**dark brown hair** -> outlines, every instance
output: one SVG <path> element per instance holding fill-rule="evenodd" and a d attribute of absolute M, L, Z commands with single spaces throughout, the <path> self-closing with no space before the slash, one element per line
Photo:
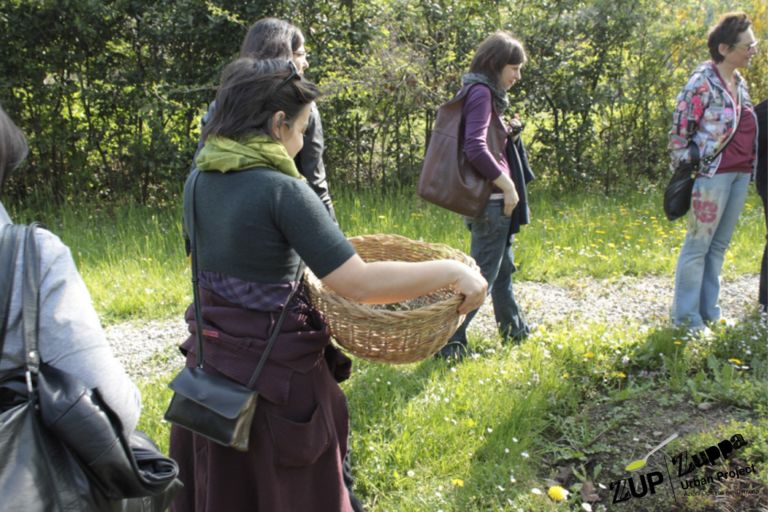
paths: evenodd
<path fill-rule="evenodd" d="M 722 15 L 717 24 L 710 29 L 707 42 L 710 54 L 713 60 L 717 63 L 724 61 L 724 56 L 719 52 L 719 44 L 725 44 L 733 46 L 739 42 L 739 35 L 749 29 L 752 23 L 744 12 L 730 12 Z"/>
<path fill-rule="evenodd" d="M 485 39 L 479 46 L 476 51 L 470 66 L 470 72 L 483 74 L 495 82 L 499 80 L 501 72 L 506 65 L 519 65 L 525 63 L 527 59 L 522 43 L 506 31 L 498 31 Z"/>
<path fill-rule="evenodd" d="M 304 36 L 300 29 L 285 21 L 275 18 L 263 18 L 251 25 L 241 45 L 240 57 L 249 57 L 257 59 L 289 59 L 304 43 Z"/>
<path fill-rule="evenodd" d="M 14 123 L 0 106 L 0 194 L 2 191 L 2 187 L 8 175 L 23 162 L 27 155 L 28 151 L 27 141 L 23 133 Z"/>
<path fill-rule="evenodd" d="M 203 129 L 202 137 L 204 141 L 208 136 L 216 135 L 234 139 L 239 139 L 258 132 L 269 133 L 271 129 L 271 120 L 275 112 L 284 111 L 288 122 L 295 118 L 306 105 L 314 101 L 320 94 L 316 85 L 300 76 L 292 62 L 280 59 L 261 60 L 250 58 L 241 58 L 227 65 L 222 74 L 222 81 L 216 96 L 216 107 L 210 120 Z"/>

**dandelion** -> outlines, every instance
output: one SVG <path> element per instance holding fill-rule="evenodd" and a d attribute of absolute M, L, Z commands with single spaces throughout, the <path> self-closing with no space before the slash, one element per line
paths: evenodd
<path fill-rule="evenodd" d="M 562 374 L 562 378 L 564 379 L 568 379 L 570 376 L 571 375 L 567 372 L 566 372 Z"/>
<path fill-rule="evenodd" d="M 740 359 L 736 358 L 731 358 L 727 361 L 735 365 L 742 365 L 743 363 Z"/>
<path fill-rule="evenodd" d="M 538 488 L 532 488 L 530 492 L 536 495 L 540 495 L 543 494 L 541 490 Z"/>
<path fill-rule="evenodd" d="M 673 343 L 678 346 L 682 345 L 684 343 L 680 340 L 675 340 Z"/>
<path fill-rule="evenodd" d="M 451 480 L 451 484 L 457 487 L 463 487 L 464 485 L 464 481 L 461 479 L 456 478 Z"/>
<path fill-rule="evenodd" d="M 587 351 L 589 352 L 585 353 L 584 357 L 588 359 L 591 359 L 595 357 L 595 354 L 591 351 Z"/>
<path fill-rule="evenodd" d="M 624 372 L 620 371 L 613 371 L 611 375 L 616 378 L 622 379 L 626 378 L 626 374 Z"/>
<path fill-rule="evenodd" d="M 413 477 L 415 476 L 415 472 L 412 470 L 408 470 L 406 474 L 407 474 L 408 477 Z"/>
<path fill-rule="evenodd" d="M 566 500 L 568 497 L 569 491 L 560 486 L 556 485 L 550 487 L 547 493 L 549 497 L 553 500 L 558 502 Z"/>

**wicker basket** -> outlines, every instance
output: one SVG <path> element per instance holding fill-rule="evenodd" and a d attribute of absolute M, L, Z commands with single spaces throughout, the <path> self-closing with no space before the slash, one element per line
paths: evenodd
<path fill-rule="evenodd" d="M 396 310 L 385 309 L 381 306 L 365 305 L 353 302 L 325 288 L 317 277 L 307 268 L 305 279 L 312 303 L 324 316 L 337 343 L 347 351 L 359 357 L 379 362 L 401 364 L 422 360 L 436 353 L 448 340 L 465 317 L 457 313 L 457 309 L 463 298 L 451 290 L 440 290 L 422 298 L 417 302 L 425 305 L 409 305 L 412 301 L 399 304 Z M 394 260 L 415 262 L 439 259 L 455 259 L 477 268 L 473 259 L 462 252 L 442 244 L 432 244 L 413 240 L 400 236 L 379 234 L 354 237 L 349 240 L 364 261 Z"/>

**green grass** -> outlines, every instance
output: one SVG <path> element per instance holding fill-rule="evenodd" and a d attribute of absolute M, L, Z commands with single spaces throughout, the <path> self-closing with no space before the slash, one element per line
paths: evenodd
<path fill-rule="evenodd" d="M 380 365 L 356 359 L 352 379 L 342 384 L 350 403 L 353 459 L 357 490 L 371 512 L 457 512 L 582 510 L 579 490 L 585 485 L 595 485 L 605 505 L 611 505 L 612 493 L 598 487 L 627 476 L 623 466 L 648 452 L 644 445 L 678 431 L 682 436 L 666 451 L 668 457 L 682 450 L 701 450 L 737 433 L 752 441 L 731 464 L 754 463 L 761 469 L 768 460 L 768 421 L 768 326 L 746 321 L 736 328 L 718 327 L 713 341 L 686 340 L 679 331 L 667 328 L 647 329 L 641 326 L 567 325 L 539 332 L 518 348 L 501 347 L 496 340 L 475 340 L 477 356 L 453 367 L 434 360 L 402 366 Z M 170 396 L 165 386 L 169 375 L 144 384 L 145 410 L 141 426 L 159 440 L 167 440 L 168 425 L 158 420 Z M 557 505 L 545 495 L 558 473 L 565 475 L 562 485 L 571 491 L 571 499 Z M 662 493 L 650 499 L 636 502 L 647 507 L 626 510 L 673 510 L 673 497 Z M 768 474 L 761 470 L 756 481 L 768 485 Z M 700 404 L 713 406 L 703 414 Z"/>
<path fill-rule="evenodd" d="M 583 277 L 612 278 L 624 275 L 671 275 L 685 232 L 685 221 L 669 222 L 662 216 L 659 191 L 629 192 L 617 198 L 585 193 L 564 197 L 554 191 L 537 188 L 535 183 L 531 191 L 532 222 L 516 237 L 515 249 L 519 280 L 560 281 Z M 19 221 L 42 220 L 70 246 L 100 314 L 107 323 L 132 318 L 163 318 L 180 314 L 190 299 L 187 261 L 181 241 L 181 210 L 179 204 L 171 208 L 157 209 L 133 206 L 62 208 L 39 207 L 12 212 Z M 469 234 L 460 216 L 426 203 L 409 191 L 387 194 L 338 190 L 334 196 L 340 224 L 348 236 L 375 233 L 394 233 L 431 242 L 441 242 L 469 252 Z M 758 272 L 764 237 L 762 209 L 756 194 L 752 191 L 725 259 L 723 274 L 726 278 L 739 274 Z"/>
<path fill-rule="evenodd" d="M 598 487 L 627 476 L 622 467 L 646 453 L 646 444 L 674 431 L 682 433 L 667 453 L 709 446 L 737 432 L 754 441 L 738 456 L 761 467 L 768 461 L 768 387 L 768 333 L 765 325 L 746 321 L 734 329 L 718 327 L 714 341 L 687 340 L 676 329 L 635 325 L 548 325 L 518 348 L 501 347 L 497 339 L 472 339 L 478 355 L 454 367 L 432 360 L 405 366 L 389 366 L 357 360 L 352 378 L 342 385 L 350 401 L 353 459 L 358 492 L 371 512 L 452 512 L 581 510 L 581 489 L 594 486 L 610 510 L 612 494 Z M 71 247 L 100 313 L 109 323 L 128 318 L 162 318 L 181 314 L 190 297 L 187 262 L 181 242 L 180 206 L 157 210 L 129 206 L 54 210 L 46 207 L 13 212 L 18 221 L 43 220 Z M 515 242 L 521 280 L 566 281 L 583 277 L 612 278 L 624 275 L 671 275 L 684 232 L 684 222 L 669 223 L 662 217 L 658 193 L 630 193 L 618 199 L 592 195 L 566 197 L 532 187 L 532 224 L 524 229 Z M 470 238 L 459 216 L 428 205 L 408 193 L 388 195 L 337 191 L 335 197 L 340 222 L 349 235 L 385 232 L 449 244 L 467 251 Z M 764 236 L 762 209 L 752 192 L 726 259 L 724 277 L 757 272 Z M 140 425 L 167 450 L 168 426 L 161 418 L 171 394 L 166 386 L 171 375 L 160 375 L 140 383 L 145 405 Z M 623 507 L 627 510 L 673 510 L 671 500 L 661 495 Z M 571 492 L 568 502 L 556 504 L 545 495 L 557 475 Z M 677 510 L 705 510 L 711 495 Z M 758 483 L 767 484 L 766 471 L 759 472 Z"/>

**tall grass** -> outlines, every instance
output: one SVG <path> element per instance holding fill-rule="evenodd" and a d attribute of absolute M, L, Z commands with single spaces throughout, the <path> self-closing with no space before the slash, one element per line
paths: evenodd
<path fill-rule="evenodd" d="M 191 296 L 188 266 L 182 241 L 181 208 L 154 209 L 130 205 L 107 207 L 85 205 L 77 208 L 67 207 L 57 209 L 42 207 L 11 212 L 15 222 L 41 221 L 68 245 L 91 294 L 95 306 L 104 322 L 109 323 L 130 318 L 152 319 L 180 315 Z"/>
<path fill-rule="evenodd" d="M 550 281 L 585 277 L 610 278 L 626 275 L 671 275 L 685 232 L 685 221 L 669 222 L 662 215 L 659 191 L 632 192 L 616 197 L 583 193 L 564 196 L 552 190 L 538 189 L 534 184 L 531 191 L 531 223 L 516 236 L 515 247 L 518 280 Z M 187 260 L 182 246 L 181 202 L 169 208 L 142 208 L 134 205 L 107 207 L 89 205 L 56 209 L 46 206 L 14 210 L 19 221 L 42 220 L 70 246 L 102 317 L 108 322 L 131 318 L 160 318 L 180 314 L 190 299 Z M 411 189 L 384 193 L 366 191 L 336 190 L 334 196 L 340 224 L 348 236 L 376 233 L 394 233 L 426 241 L 445 243 L 469 253 L 470 236 L 461 217 L 420 200 Z M 758 272 L 765 231 L 762 208 L 756 194 L 751 192 L 725 260 L 723 277 Z"/>

